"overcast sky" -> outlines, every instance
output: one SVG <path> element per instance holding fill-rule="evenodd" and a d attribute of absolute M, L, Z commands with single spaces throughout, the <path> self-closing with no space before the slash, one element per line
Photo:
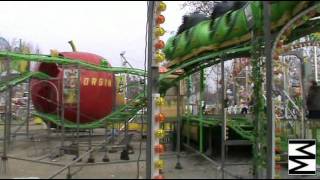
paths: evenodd
<path fill-rule="evenodd" d="M 21 38 L 26 41 L 38 46 L 43 54 L 49 54 L 51 48 L 60 51 L 71 51 L 71 47 L 68 43 L 69 40 L 73 40 L 76 46 L 78 51 L 84 51 L 98 54 L 109 60 L 113 66 L 121 66 L 120 55 L 121 51 L 126 51 L 126 56 L 131 64 L 135 67 L 143 69 L 145 38 L 145 26 L 147 15 L 147 1 L 128 2 L 120 1 L 113 1 L 105 2 L 95 1 L 85 2 L 81 1 L 59 2 L 9 2 L 0 1 L 1 12 L 0 21 L 0 36 L 10 40 L 13 38 Z M 170 2 L 164 1 L 167 5 L 167 10 L 162 14 L 166 17 L 166 22 L 162 27 L 168 31 L 175 31 L 182 22 L 182 17 L 185 13 L 185 10 L 181 10 L 182 1 L 176 1 Z M 168 32 L 162 39 L 166 39 L 171 36 Z"/>

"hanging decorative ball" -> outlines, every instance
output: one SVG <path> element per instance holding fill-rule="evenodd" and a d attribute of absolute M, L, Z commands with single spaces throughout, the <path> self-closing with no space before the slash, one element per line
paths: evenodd
<path fill-rule="evenodd" d="M 279 162 L 280 160 L 281 162 L 281 156 L 279 155 L 275 155 L 275 161 Z"/>
<path fill-rule="evenodd" d="M 281 105 L 281 99 L 278 99 L 278 98 L 274 100 L 275 105 Z"/>
<path fill-rule="evenodd" d="M 165 99 L 163 97 L 159 97 L 157 98 L 156 99 L 156 105 L 161 106 L 165 104 Z"/>
<path fill-rule="evenodd" d="M 275 148 L 275 152 L 277 153 L 281 153 L 281 148 L 277 146 Z"/>
<path fill-rule="evenodd" d="M 285 46 L 284 48 L 284 52 L 288 52 L 290 50 L 290 46 Z"/>
<path fill-rule="evenodd" d="M 275 174 L 274 178 L 277 179 L 281 179 L 281 178 L 280 174 Z"/>
<path fill-rule="evenodd" d="M 282 74 L 281 73 L 277 74 L 275 77 L 274 75 L 274 79 L 275 83 L 279 84 L 280 83 L 281 83 L 282 78 Z"/>
<path fill-rule="evenodd" d="M 295 88 L 294 91 L 295 96 L 301 96 L 302 93 L 300 88 Z"/>
<path fill-rule="evenodd" d="M 277 128 L 275 129 L 276 135 L 277 136 L 281 135 L 281 128 Z"/>
<path fill-rule="evenodd" d="M 283 42 L 285 41 L 283 40 L 279 40 L 276 47 L 279 48 L 283 48 L 283 44 L 285 44 Z"/>
<path fill-rule="evenodd" d="M 275 113 L 277 117 L 281 117 L 282 113 L 282 111 L 278 109 L 277 110 L 276 108 Z"/>
<path fill-rule="evenodd" d="M 155 44 L 155 48 L 158 49 L 162 49 L 166 46 L 165 45 L 164 41 L 160 40 L 157 40 L 159 41 Z"/>
<path fill-rule="evenodd" d="M 159 63 L 163 62 L 165 59 L 165 54 L 161 52 L 157 52 L 155 56 L 156 61 Z"/>
<path fill-rule="evenodd" d="M 280 118 L 276 118 L 275 123 L 277 125 L 281 124 L 281 122 Z"/>
<path fill-rule="evenodd" d="M 276 144 L 280 144 L 281 142 L 281 138 L 280 137 L 276 137 L 275 140 Z"/>
<path fill-rule="evenodd" d="M 161 144 L 159 144 L 155 146 L 155 152 L 159 154 L 163 154 L 165 150 L 164 151 L 164 146 Z"/>
<path fill-rule="evenodd" d="M 162 175 L 158 175 L 153 178 L 155 179 L 164 179 L 164 176 Z"/>
<path fill-rule="evenodd" d="M 289 28 L 285 31 L 284 35 L 286 38 L 290 36 L 292 31 L 292 30 L 293 29 Z"/>
<path fill-rule="evenodd" d="M 283 49 L 281 48 L 276 48 L 275 52 L 277 56 L 278 55 L 279 56 L 283 51 Z"/>
<path fill-rule="evenodd" d="M 156 122 L 160 123 L 164 122 L 166 118 L 164 114 L 162 113 L 158 113 L 160 114 L 157 114 L 155 118 Z"/>
<path fill-rule="evenodd" d="M 163 169 L 164 167 L 164 161 L 162 160 L 156 160 L 155 163 L 155 167 L 158 169 Z"/>
<path fill-rule="evenodd" d="M 276 113 L 275 119 L 276 118 L 281 118 L 282 114 L 283 113 Z"/>
<path fill-rule="evenodd" d="M 156 23 L 159 25 L 159 24 L 163 24 L 165 21 L 165 17 L 163 15 L 159 15 L 156 19 Z"/>
<path fill-rule="evenodd" d="M 160 129 L 155 132 L 155 136 L 160 139 L 165 137 L 165 133 L 166 134 L 164 130 Z"/>
<path fill-rule="evenodd" d="M 276 164 L 275 169 L 277 172 L 281 171 L 282 167 L 280 164 Z"/>
<path fill-rule="evenodd" d="M 284 41 L 288 40 L 287 39 L 287 36 L 285 35 L 286 31 L 283 35 L 281 35 L 280 39 Z"/>
<path fill-rule="evenodd" d="M 160 66 L 159 69 L 159 73 L 164 73 L 168 71 L 168 69 L 166 67 L 162 66 Z"/>
<path fill-rule="evenodd" d="M 160 2 L 159 6 L 158 7 L 158 11 L 165 11 L 166 9 L 166 4 L 164 2 Z"/>
<path fill-rule="evenodd" d="M 273 58 L 275 61 L 279 61 L 280 59 L 278 55 L 274 55 Z"/>
<path fill-rule="evenodd" d="M 281 135 L 281 131 L 276 131 L 276 134 L 274 135 L 279 136 Z"/>
<path fill-rule="evenodd" d="M 155 35 L 158 36 L 163 36 L 165 34 L 165 30 L 161 27 L 156 27 L 155 31 Z"/>
<path fill-rule="evenodd" d="M 280 68 L 276 67 L 275 69 L 274 67 L 274 72 L 273 70 L 274 74 L 278 75 L 283 72 L 282 71 Z"/>

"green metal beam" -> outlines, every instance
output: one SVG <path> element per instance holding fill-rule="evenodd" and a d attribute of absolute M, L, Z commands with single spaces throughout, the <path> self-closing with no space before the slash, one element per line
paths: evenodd
<path fill-rule="evenodd" d="M 145 74 L 144 70 L 138 69 L 129 68 L 117 67 L 107 67 L 84 62 L 81 60 L 58 57 L 47 56 L 43 55 L 27 54 L 14 53 L 14 52 L 1 51 L 0 54 L 0 58 L 8 58 L 12 60 L 18 61 L 22 60 L 27 61 L 34 61 L 39 62 L 54 63 L 68 65 L 78 65 L 82 68 L 98 71 L 103 71 L 117 74 L 120 73 L 124 73 L 141 76 L 145 76 Z"/>
<path fill-rule="evenodd" d="M 47 78 L 51 77 L 46 74 L 39 72 L 29 72 L 22 74 L 15 78 L 7 81 L 1 82 L 0 87 L 0 92 L 2 92 L 9 88 L 10 86 L 12 87 L 24 82 L 25 81 L 31 78 L 44 79 L 49 79 Z"/>

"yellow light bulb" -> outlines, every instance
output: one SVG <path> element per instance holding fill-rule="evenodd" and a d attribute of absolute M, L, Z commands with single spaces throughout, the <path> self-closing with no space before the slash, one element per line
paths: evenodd
<path fill-rule="evenodd" d="M 155 31 L 155 35 L 158 36 L 163 36 L 165 34 L 165 30 L 161 27 L 156 27 Z"/>
<path fill-rule="evenodd" d="M 163 169 L 164 167 L 164 161 L 162 160 L 156 160 L 155 163 L 155 168 L 159 169 Z"/>
<path fill-rule="evenodd" d="M 157 62 L 160 63 L 164 61 L 165 59 L 165 54 L 161 52 L 157 52 L 155 56 Z"/>
<path fill-rule="evenodd" d="M 279 162 L 280 160 L 281 162 L 281 156 L 279 155 L 275 155 L 275 161 Z"/>
<path fill-rule="evenodd" d="M 160 129 L 155 132 L 155 136 L 160 139 L 165 137 L 165 131 L 161 129 Z"/>
<path fill-rule="evenodd" d="M 53 57 L 58 57 L 59 55 L 59 54 L 58 50 L 54 49 L 51 49 L 50 51 L 50 55 Z"/>
<path fill-rule="evenodd" d="M 166 4 L 164 2 L 160 2 L 158 7 L 158 11 L 165 11 L 166 9 Z"/>
<path fill-rule="evenodd" d="M 162 97 L 158 97 L 156 100 L 156 104 L 157 106 L 161 106 L 165 104 L 165 99 Z"/>

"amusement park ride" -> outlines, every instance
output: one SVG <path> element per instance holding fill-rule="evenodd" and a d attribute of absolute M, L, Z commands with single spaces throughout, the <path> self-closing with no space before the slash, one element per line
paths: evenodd
<path fill-rule="evenodd" d="M 43 119 L 49 127 L 61 129 L 62 137 L 67 129 L 76 130 L 78 139 L 80 131 L 88 130 L 91 137 L 93 129 L 110 127 L 111 123 L 126 123 L 145 108 L 149 111 L 145 122 L 148 126 L 147 141 L 147 178 L 163 179 L 164 162 L 160 155 L 164 153 L 165 148 L 160 140 L 166 136 L 166 132 L 161 125 L 166 119 L 166 113 L 161 108 L 165 103 L 164 97 L 170 89 L 175 88 L 177 99 L 177 114 L 174 122 L 176 126 L 177 169 L 183 169 L 180 160 L 180 147 L 184 146 L 194 150 L 202 156 L 208 158 L 204 153 L 208 146 L 204 144 L 205 135 L 212 127 L 221 127 L 221 164 L 210 160 L 221 172 L 221 178 L 226 174 L 232 177 L 239 177 L 225 168 L 225 154 L 229 146 L 252 145 L 253 159 L 253 175 L 258 178 L 280 178 L 280 173 L 288 151 L 287 142 L 289 138 L 316 139 L 319 145 L 320 127 L 316 120 L 307 118 L 306 97 L 307 92 L 304 67 L 312 61 L 302 53 L 311 47 L 317 48 L 320 44 L 316 38 L 305 41 L 306 37 L 318 32 L 320 27 L 320 20 L 314 17 L 320 16 L 320 7 L 318 2 L 304 1 L 275 1 L 269 2 L 249 1 L 240 7 L 226 11 L 222 14 L 201 20 L 172 37 L 165 44 L 160 38 L 166 31 L 160 26 L 165 22 L 165 18 L 161 13 L 167 8 L 164 2 L 148 2 L 148 70 L 120 67 L 114 67 L 104 58 L 94 54 L 76 51 L 72 52 L 54 52 L 50 55 L 23 54 L 6 51 L 0 51 L 1 62 L 16 62 L 25 61 L 38 63 L 34 69 L 22 73 L 17 77 L 0 82 L 0 91 L 7 94 L 4 129 L 4 138 L 2 160 L 5 164 L 12 156 L 8 155 L 11 133 L 11 111 L 12 87 L 30 79 L 30 98 L 35 109 L 32 113 L 29 106 L 26 124 L 32 115 Z M 204 69 L 221 63 L 221 101 L 220 115 L 210 116 L 205 115 L 200 104 L 198 114 L 192 114 L 190 110 L 186 112 L 181 107 L 185 104 L 183 97 L 189 94 L 182 91 L 193 85 L 189 77 L 200 71 L 200 98 L 203 102 L 205 84 Z M 253 86 L 251 95 L 253 111 L 249 116 L 235 116 L 227 113 L 226 94 L 227 85 L 224 70 L 224 62 L 237 58 L 245 58 L 245 62 L 235 69 L 233 76 L 237 76 L 243 69 L 251 70 L 250 82 Z M 139 85 L 145 87 L 135 98 L 116 108 L 116 89 L 115 74 L 139 75 L 144 81 Z M 289 90 L 288 61 L 295 59 L 301 64 L 301 74 L 298 88 L 300 92 Z M 73 161 L 50 177 L 51 178 L 73 166 L 82 158 L 93 153 L 97 149 L 90 146 L 89 151 L 76 157 Z M 191 141 L 196 142 L 198 150 L 189 145 Z M 313 61 L 316 73 L 318 64 L 316 58 Z M 108 143 L 106 139 L 100 146 L 107 147 Z M 294 99 L 301 99 L 299 105 Z M 289 132 L 293 127 L 298 130 Z M 9 66 L 7 75 L 11 75 Z M 158 72 L 165 66 L 165 71 Z M 29 139 L 28 126 L 26 130 Z"/>

